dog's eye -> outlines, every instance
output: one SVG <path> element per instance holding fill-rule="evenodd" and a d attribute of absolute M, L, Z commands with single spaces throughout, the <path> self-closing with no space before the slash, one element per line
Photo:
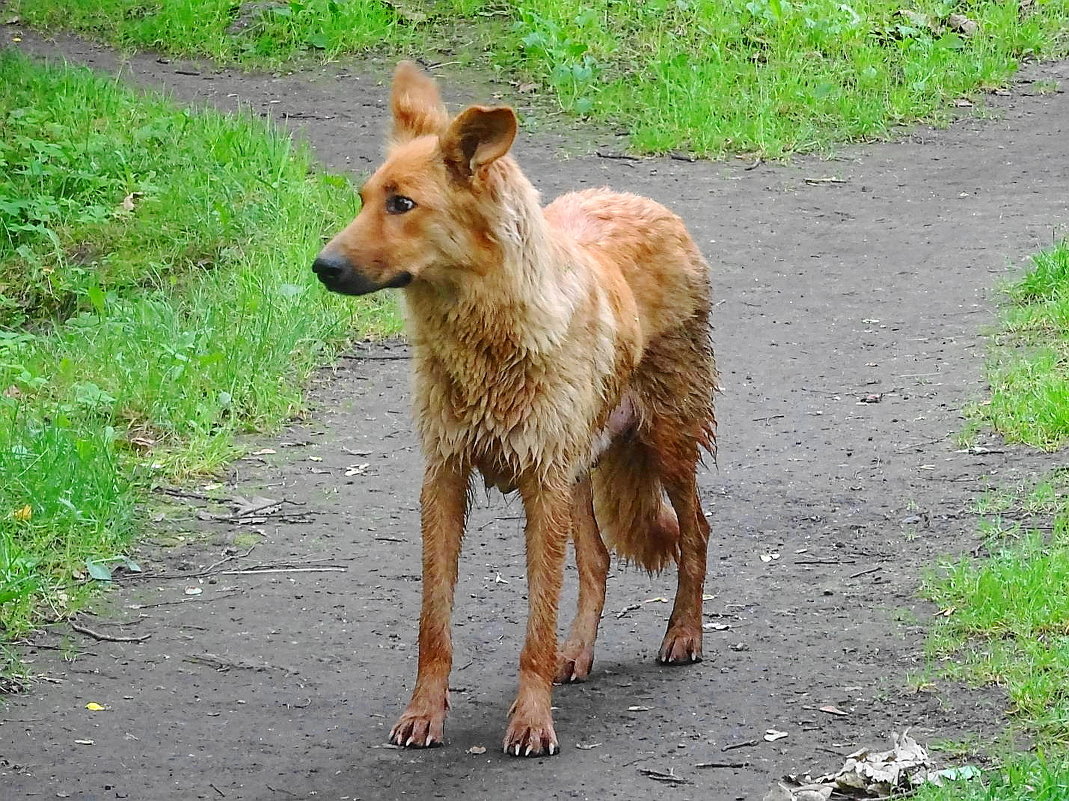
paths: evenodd
<path fill-rule="evenodd" d="M 387 198 L 386 205 L 387 212 L 391 214 L 403 214 L 415 208 L 416 204 L 412 199 L 401 195 L 392 195 Z"/>

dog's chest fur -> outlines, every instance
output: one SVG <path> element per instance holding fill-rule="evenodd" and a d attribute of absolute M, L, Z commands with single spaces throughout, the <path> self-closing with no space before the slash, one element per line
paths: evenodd
<path fill-rule="evenodd" d="M 596 455 L 598 435 L 618 401 L 625 384 L 630 360 L 603 300 L 596 295 L 581 299 L 581 313 L 555 314 L 551 321 L 527 319 L 513 307 L 505 317 L 494 313 L 493 308 L 466 308 L 462 313 L 437 316 L 424 310 L 414 322 L 415 412 L 425 447 L 447 458 L 460 457 L 480 470 L 488 483 L 504 490 L 513 489 L 520 474 L 558 469 L 574 472 L 587 468 Z"/>

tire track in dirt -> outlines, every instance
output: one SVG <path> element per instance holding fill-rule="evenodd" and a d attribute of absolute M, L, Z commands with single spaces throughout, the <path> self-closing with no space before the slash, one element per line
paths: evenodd
<path fill-rule="evenodd" d="M 419 555 L 417 500 L 420 462 L 408 417 L 407 365 L 402 346 L 372 347 L 373 360 L 345 359 L 316 377 L 311 418 L 263 444 L 278 452 L 238 462 L 227 479 L 235 494 L 291 498 L 312 514 L 287 524 L 268 517 L 250 562 L 327 559 L 346 571 L 161 582 L 122 590 L 108 599 L 115 614 L 154 636 L 142 645 L 74 641 L 87 652 L 69 665 L 49 649 L 29 653 L 34 670 L 66 680 L 13 699 L 0 716 L 0 776 L 12 799 L 33 793 L 77 798 L 495 798 L 537 793 L 547 798 L 635 799 L 666 792 L 638 769 L 672 770 L 689 783 L 671 787 L 675 799 L 758 799 L 781 772 L 840 764 L 838 756 L 909 726 L 919 741 L 997 730 L 1004 701 L 995 691 L 910 692 L 905 675 L 922 667 L 923 617 L 933 611 L 913 598 L 921 571 L 942 554 L 966 551 L 976 542 L 968 502 L 990 476 L 1002 482 L 1050 462 L 1017 448 L 983 456 L 960 453 L 953 441 L 963 404 L 982 395 L 983 329 L 993 321 L 994 286 L 1069 223 L 1069 95 L 1030 96 L 1022 83 L 1009 98 L 992 99 L 997 118 L 961 120 L 942 132 L 919 127 L 896 143 L 844 148 L 833 161 L 805 158 L 784 167 L 567 157 L 547 133 L 523 137 L 517 156 L 547 198 L 569 189 L 603 184 L 652 196 L 683 215 L 714 269 L 715 338 L 723 377 L 719 466 L 701 475 L 703 498 L 713 525 L 706 619 L 730 628 L 708 632 L 703 665 L 667 670 L 652 663 L 668 610 L 671 582 L 614 568 L 593 680 L 556 693 L 562 757 L 521 763 L 498 754 L 526 612 L 519 503 L 494 497 L 480 503 L 469 526 L 457 595 L 457 656 L 447 748 L 409 753 L 382 747 L 414 677 Z M 388 66 L 366 74 L 334 70 L 278 77 L 221 73 L 143 56 L 122 67 L 127 79 L 172 91 L 180 100 L 231 108 L 242 103 L 301 132 L 332 169 L 364 171 L 378 160 Z M 116 70 L 111 52 L 64 37 L 51 44 L 25 33 L 24 50 Z M 232 524 L 201 522 L 209 546 L 156 553 L 166 563 L 212 564 L 236 534 Z M 1069 64 L 1032 66 L 1026 76 L 1069 81 Z M 446 76 L 447 99 L 485 101 Z M 747 763 L 741 768 L 697 769 L 709 760 Z M 790 734 L 774 744 L 760 739 L 773 726 Z M 850 713 L 837 718 L 817 711 L 828 703 Z M 109 704 L 109 712 L 86 712 L 89 700 Z M 570 570 L 565 610 L 574 600 L 574 570 Z M 611 137 L 592 135 L 597 144 L 618 150 Z"/>

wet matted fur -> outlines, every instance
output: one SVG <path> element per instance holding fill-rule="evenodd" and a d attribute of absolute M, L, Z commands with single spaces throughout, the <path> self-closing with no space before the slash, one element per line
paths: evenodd
<path fill-rule="evenodd" d="M 604 601 L 610 550 L 650 572 L 678 564 L 678 589 L 658 660 L 666 665 L 701 661 L 701 614 L 709 528 L 698 499 L 696 472 L 703 451 L 715 450 L 715 367 L 708 325 L 710 291 L 708 267 L 679 217 L 651 199 L 599 189 L 567 194 L 542 209 L 538 194 L 509 153 L 518 126 L 512 109 L 472 106 L 451 119 L 431 78 L 406 61 L 395 72 L 391 102 L 393 121 L 386 161 L 362 187 L 363 210 L 322 250 L 313 267 L 328 289 L 350 295 L 402 287 L 414 367 L 414 410 L 426 464 L 422 490 L 423 586 L 417 679 L 410 703 L 391 733 L 392 743 L 423 748 L 443 743 L 452 653 L 450 622 L 459 555 L 474 473 L 504 492 L 519 490 L 525 508 L 529 615 L 519 668 L 519 687 L 503 745 L 507 753 L 531 756 L 559 751 L 551 714 L 552 683 L 587 678 Z M 580 581 L 578 609 L 565 644 L 557 648 L 557 610 L 568 537 L 574 542 Z"/>

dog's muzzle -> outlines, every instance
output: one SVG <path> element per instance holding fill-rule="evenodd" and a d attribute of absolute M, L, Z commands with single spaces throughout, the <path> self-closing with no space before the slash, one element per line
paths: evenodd
<path fill-rule="evenodd" d="M 373 281 L 357 270 L 343 257 L 331 254 L 320 254 L 314 261 L 312 268 L 319 279 L 330 291 L 342 294 L 358 296 L 390 288 L 400 288 L 408 285 L 412 279 L 411 273 L 403 271 L 385 282 L 381 283 Z"/>

